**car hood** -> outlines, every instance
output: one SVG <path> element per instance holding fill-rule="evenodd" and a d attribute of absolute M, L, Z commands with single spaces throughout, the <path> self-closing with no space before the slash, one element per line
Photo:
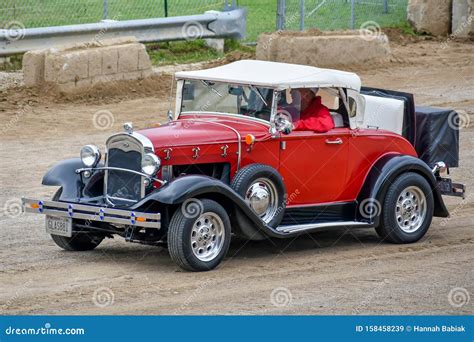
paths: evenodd
<path fill-rule="evenodd" d="M 219 143 L 236 143 L 239 134 L 242 140 L 248 134 L 253 134 L 258 141 L 269 137 L 269 126 L 265 123 L 250 119 L 231 118 L 215 116 L 201 116 L 200 114 L 199 118 L 186 116 L 182 116 L 177 120 L 167 123 L 158 127 L 137 131 L 141 134 L 147 137 L 153 144 L 156 149 L 167 147 Z"/>

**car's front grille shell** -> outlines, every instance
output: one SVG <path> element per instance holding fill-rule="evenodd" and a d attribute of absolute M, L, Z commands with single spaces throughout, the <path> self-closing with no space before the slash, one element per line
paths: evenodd
<path fill-rule="evenodd" d="M 142 156 L 144 152 L 144 148 L 140 141 L 128 134 L 121 134 L 110 137 L 107 143 L 107 155 L 106 166 L 109 167 L 125 169 L 140 172 Z M 118 170 L 106 170 L 105 179 L 105 193 L 108 199 L 114 202 L 122 200 L 126 201 L 135 202 L 143 198 L 145 194 L 144 177 L 130 172 Z"/>

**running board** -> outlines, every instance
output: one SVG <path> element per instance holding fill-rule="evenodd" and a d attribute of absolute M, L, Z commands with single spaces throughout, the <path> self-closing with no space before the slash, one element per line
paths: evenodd
<path fill-rule="evenodd" d="M 353 221 L 342 221 L 338 222 L 331 222 L 315 223 L 296 225 L 286 225 L 280 226 L 276 228 L 277 231 L 283 233 L 294 233 L 323 228 L 338 227 L 350 226 L 353 227 L 370 227 L 371 225 L 370 223 Z"/>

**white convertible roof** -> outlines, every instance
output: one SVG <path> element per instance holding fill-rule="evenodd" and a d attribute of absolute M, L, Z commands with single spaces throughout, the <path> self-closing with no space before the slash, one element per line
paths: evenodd
<path fill-rule="evenodd" d="M 194 79 L 228 83 L 245 84 L 280 89 L 292 88 L 335 87 L 349 88 L 360 92 L 361 82 L 359 77 L 354 73 L 330 69 L 324 69 L 310 66 L 284 63 L 254 60 L 241 60 L 229 64 L 203 70 L 177 72 L 175 75 L 177 79 Z"/>

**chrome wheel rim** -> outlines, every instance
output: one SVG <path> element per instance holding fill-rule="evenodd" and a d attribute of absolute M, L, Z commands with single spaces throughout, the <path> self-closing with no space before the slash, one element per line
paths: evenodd
<path fill-rule="evenodd" d="M 250 185 L 246 192 L 245 197 L 245 201 L 264 222 L 268 224 L 272 220 L 276 213 L 278 208 L 278 194 L 275 186 L 273 182 L 266 178 L 258 178 Z"/>
<path fill-rule="evenodd" d="M 205 262 L 210 261 L 217 257 L 221 250 L 224 244 L 225 234 L 224 225 L 222 219 L 216 214 L 212 212 L 205 212 L 198 217 L 195 221 L 191 233 L 191 246 L 194 256 L 200 260 Z"/>
<path fill-rule="evenodd" d="M 421 227 L 425 219 L 427 211 L 426 196 L 420 188 L 415 186 L 411 186 L 406 188 L 399 194 L 396 205 L 395 214 L 397 223 L 400 229 L 407 233 L 414 233 Z"/>

